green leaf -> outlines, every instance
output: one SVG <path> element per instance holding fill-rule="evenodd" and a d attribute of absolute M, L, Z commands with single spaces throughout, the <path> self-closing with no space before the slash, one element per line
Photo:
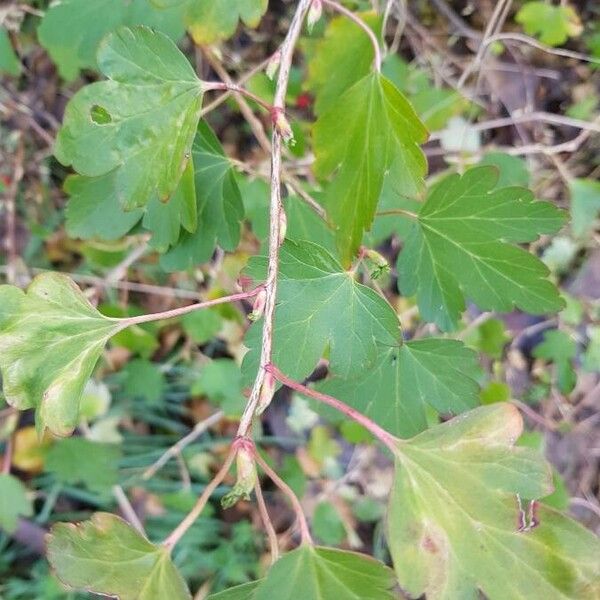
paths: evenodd
<path fill-rule="evenodd" d="M 596 220 L 600 212 L 600 182 L 589 179 L 576 179 L 569 181 L 569 187 L 571 199 L 571 226 L 574 234 L 578 237 L 584 237 L 593 231 Z"/>
<path fill-rule="evenodd" d="M 161 367 L 157 364 L 145 359 L 135 359 L 127 363 L 123 370 L 123 374 L 125 378 L 123 385 L 123 393 L 130 398 L 141 398 L 147 402 L 155 405 L 159 403 L 165 393 L 166 383 L 166 379 Z"/>
<path fill-rule="evenodd" d="M 337 252 L 333 230 L 326 221 L 319 217 L 313 209 L 298 196 L 289 194 L 283 201 L 287 219 L 286 239 L 298 242 L 307 241 L 320 245 L 335 256 Z M 268 206 L 270 194 L 269 187 L 266 181 L 256 179 L 240 178 L 240 185 L 246 213 L 246 218 L 250 223 L 254 234 L 262 243 L 267 241 L 269 230 L 269 214 Z M 320 197 L 317 192 L 316 199 Z"/>
<path fill-rule="evenodd" d="M 405 196 L 416 196 L 423 190 L 426 162 L 419 145 L 426 141 L 427 133 L 411 105 L 390 81 L 375 72 L 366 76 L 351 87 L 319 117 L 314 127 L 315 172 L 318 177 L 325 178 L 335 173 L 335 177 L 325 190 L 324 206 L 336 230 L 336 240 L 344 266 L 350 263 L 361 243 L 364 231 L 370 229 L 382 189 L 386 171 L 398 182 Z"/>
<path fill-rule="evenodd" d="M 577 37 L 581 32 L 583 28 L 577 13 L 572 6 L 564 5 L 557 5 L 544 1 L 526 2 L 518 12 L 515 17 L 516 22 L 523 25 L 525 32 L 529 35 L 536 36 L 543 43 L 553 46 L 564 44 L 571 37 Z"/>
<path fill-rule="evenodd" d="M 9 474 L 0 474 L 0 527 L 6 532 L 11 534 L 16 530 L 19 516 L 30 517 L 33 513 L 33 509 L 31 501 L 27 496 L 27 490 L 18 479 Z"/>
<path fill-rule="evenodd" d="M 315 105 L 315 111 L 318 116 L 336 104 L 340 96 L 355 83 L 370 73 L 373 66 L 374 56 L 374 50 L 370 39 L 360 27 L 344 16 L 340 16 L 330 20 L 323 38 L 317 43 L 310 61 L 307 84 L 308 88 L 316 94 Z M 356 15 L 361 19 L 379 36 L 381 31 L 381 18 L 371 13 L 360 13 Z"/>
<path fill-rule="evenodd" d="M 551 471 L 537 451 L 513 446 L 523 427 L 519 412 L 510 404 L 497 404 L 480 408 L 433 428 L 406 442 L 398 444 L 395 480 L 390 498 L 387 531 L 388 542 L 401 587 L 413 598 L 426 594 L 428 600 L 467 598 L 477 598 L 479 589 L 489 600 L 504 600 L 508 598 L 596 598 L 600 592 L 600 565 L 597 559 L 600 549 L 600 540 L 577 523 L 549 508 L 526 502 L 547 495 L 551 490 Z"/>
<path fill-rule="evenodd" d="M 217 243 L 225 250 L 233 252 L 239 243 L 244 212 L 241 195 L 235 177 L 235 172 L 218 139 L 206 123 L 200 122 L 192 149 L 198 220 L 198 226 L 193 233 L 183 232 L 177 244 L 161 258 L 161 266 L 169 271 L 190 269 L 210 259 Z"/>
<path fill-rule="evenodd" d="M 95 442 L 79 437 L 72 437 L 58 441 L 49 449 L 45 463 L 45 470 L 54 474 L 58 481 L 62 483 L 75 485 L 82 484 L 89 489 L 105 495 L 110 493 L 112 487 L 118 483 L 118 463 L 121 457 L 121 450 L 120 445 Z"/>
<path fill-rule="evenodd" d="M 59 579 L 68 586 L 105 595 L 116 596 L 121 600 L 156 600 L 163 597 L 172 600 L 191 600 L 191 596 L 183 579 L 174 566 L 166 548 L 155 546 L 123 520 L 109 513 L 95 513 L 91 519 L 77 525 L 58 523 L 52 529 L 48 542 L 48 558 Z"/>
<path fill-rule="evenodd" d="M 165 252 L 171 246 L 175 245 L 179 239 L 182 228 L 187 231 L 193 233 L 197 230 L 198 222 L 195 187 L 194 167 L 192 161 L 188 162 L 176 191 L 171 199 L 167 202 L 161 202 L 156 196 L 150 201 L 143 219 L 143 226 L 153 233 L 149 245 L 159 252 Z"/>
<path fill-rule="evenodd" d="M 38 27 L 38 35 L 40 43 L 49 53 L 53 61 L 57 64 L 61 76 L 68 80 L 75 79 L 81 69 L 96 69 L 98 65 L 96 59 L 99 44 L 105 35 L 123 25 L 144 25 L 154 28 L 176 40 L 182 37 L 184 30 L 181 8 L 177 7 L 167 10 L 156 10 L 148 0 L 134 0 L 127 2 L 120 0 L 63 0 L 51 4 Z"/>
<path fill-rule="evenodd" d="M 139 209 L 124 211 L 121 206 L 115 186 L 115 170 L 105 175 L 92 178 L 75 175 L 69 176 L 66 180 L 64 186 L 65 192 L 70 196 L 66 210 L 66 224 L 67 232 L 71 238 L 78 238 L 87 239 L 96 238 L 107 241 L 117 240 L 129 232 L 142 218 L 143 210 Z"/>
<path fill-rule="evenodd" d="M 356 282 L 352 274 L 343 270 L 340 264 L 324 249 L 313 243 L 286 241 L 281 248 L 278 301 L 275 318 L 273 362 L 284 372 L 295 379 L 302 379 L 310 374 L 328 348 L 331 372 L 343 377 L 355 376 L 371 367 L 376 360 L 380 346 L 394 347 L 400 343 L 400 330 L 397 316 L 387 302 L 372 290 Z M 247 373 L 255 373 L 259 357 L 262 322 L 251 326 L 244 343 L 251 349 L 244 359 L 243 369 Z M 248 274 L 256 279 L 263 279 L 266 271 L 266 257 L 255 257 L 250 262 Z"/>
<path fill-rule="evenodd" d="M 271 567 L 265 578 L 255 590 L 251 600 L 317 600 L 337 598 L 347 600 L 392 600 L 396 597 L 391 591 L 395 583 L 392 571 L 381 563 L 364 555 L 327 548 L 304 545 L 286 554 Z"/>
<path fill-rule="evenodd" d="M 47 427 L 56 435 L 68 435 L 79 423 L 79 404 L 83 390 L 108 339 L 125 326 L 120 320 L 105 317 L 92 306 L 78 287 L 66 276 L 56 273 L 44 273 L 35 278 L 25 294 L 13 286 L 0 286 L 0 348 L 0 369 L 2 373 L 4 394 L 8 403 L 20 409 L 35 408 L 38 428 L 42 430 Z"/>
<path fill-rule="evenodd" d="M 456 328 L 460 315 L 465 308 L 465 296 L 473 300 L 480 308 L 498 311 L 509 311 L 515 306 L 527 312 L 538 314 L 557 311 L 563 306 L 556 287 L 546 279 L 548 268 L 533 255 L 509 243 L 533 241 L 539 234 L 555 232 L 564 223 L 564 214 L 549 203 L 536 201 L 528 189 L 516 187 L 494 189 L 498 178 L 497 170 L 492 167 L 477 167 L 469 170 L 462 176 L 452 175 L 443 179 L 432 190 L 420 211 L 398 260 L 399 286 L 404 295 L 416 294 L 422 318 L 436 323 L 444 332 Z"/>
<path fill-rule="evenodd" d="M 255 592 L 263 580 L 258 580 L 260 581 L 251 582 L 240 585 L 215 594 L 211 594 L 208 598 L 208 600 L 255 600 Z"/>
<path fill-rule="evenodd" d="M 382 71 L 398 88 L 408 98 L 426 127 L 431 130 L 441 130 L 446 126 L 450 118 L 461 114 L 469 105 L 469 101 L 454 90 L 437 87 L 427 70 L 406 62 L 396 54 L 389 54 L 384 61 Z"/>
<path fill-rule="evenodd" d="M 235 32 L 240 20 L 250 27 L 256 27 L 262 16 L 267 10 L 268 0 L 151 0 L 157 7 L 171 7 L 182 6 L 186 9 L 185 19 L 186 25 L 196 44 L 201 45 L 211 45 L 218 41 L 231 37 Z"/>
<path fill-rule="evenodd" d="M 0 27 L 0 73 L 4 73 L 17 77 L 21 71 L 21 63 L 16 55 L 7 31 L 4 27 Z"/>
<path fill-rule="evenodd" d="M 57 137 L 55 155 L 61 163 L 88 177 L 98 177 L 114 171 L 114 188 L 122 207 L 128 209 L 144 206 L 153 198 L 167 201 L 175 191 L 186 165 L 198 122 L 202 98 L 202 86 L 189 62 L 168 37 L 143 27 L 133 29 L 123 28 L 105 38 L 98 51 L 98 64 L 101 71 L 110 80 L 93 83 L 81 89 L 68 103 L 62 128 Z"/>
<path fill-rule="evenodd" d="M 440 414 L 457 414 L 477 406 L 479 386 L 472 377 L 477 367 L 477 355 L 458 341 L 433 338 L 406 342 L 399 349 L 391 348 L 379 355 L 375 368 L 363 377 L 345 379 L 333 378 L 318 386 L 319 391 L 332 395 L 368 416 L 391 433 L 401 437 L 411 437 L 427 428 L 427 405 L 432 406 Z M 319 411 L 328 415 L 333 415 L 333 409 L 319 406 Z"/>

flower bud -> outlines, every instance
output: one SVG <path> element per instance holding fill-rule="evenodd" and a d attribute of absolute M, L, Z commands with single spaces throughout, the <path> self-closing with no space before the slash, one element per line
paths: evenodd
<path fill-rule="evenodd" d="M 231 491 L 222 498 L 221 504 L 224 509 L 230 508 L 242 499 L 249 500 L 251 492 L 254 490 L 257 480 L 257 473 L 254 459 L 250 452 L 244 447 L 240 447 L 236 456 L 237 478 L 236 482 Z"/>
<path fill-rule="evenodd" d="M 254 303 L 253 307 L 253 311 L 248 315 L 249 321 L 255 321 L 259 320 L 262 316 L 264 312 L 266 301 L 266 290 L 263 288 L 256 297 Z"/>
<path fill-rule="evenodd" d="M 257 406 L 256 414 L 259 415 L 263 413 L 270 404 L 272 400 L 275 391 L 276 381 L 274 376 L 269 372 L 267 372 L 264 379 L 260 392 L 259 399 Z"/>
<path fill-rule="evenodd" d="M 386 269 L 389 268 L 388 262 L 385 257 L 384 257 L 378 252 L 372 249 L 366 249 L 364 253 L 365 257 L 372 261 L 378 268 L 382 268 Z"/>
<path fill-rule="evenodd" d="M 318 20 L 321 18 L 323 6 L 322 5 L 322 0 L 313 0 L 310 7 L 307 18 L 307 23 L 309 31 L 310 32 Z"/>
<path fill-rule="evenodd" d="M 290 145 L 295 145 L 294 135 L 290 125 L 282 109 L 274 109 L 273 122 L 275 129 L 280 136 L 283 140 L 285 144 Z"/>

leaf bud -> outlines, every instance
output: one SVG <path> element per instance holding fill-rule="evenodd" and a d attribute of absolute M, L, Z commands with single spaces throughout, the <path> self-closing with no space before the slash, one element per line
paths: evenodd
<path fill-rule="evenodd" d="M 273 123 L 276 131 L 281 137 L 286 145 L 295 145 L 294 135 L 290 125 L 287 119 L 283 110 L 279 108 L 275 108 L 273 112 Z"/>
<path fill-rule="evenodd" d="M 287 231 L 287 216 L 285 211 L 283 207 L 281 207 L 279 213 L 279 244 L 280 246 L 284 243 Z"/>
<path fill-rule="evenodd" d="M 249 321 L 255 321 L 259 320 L 262 316 L 264 312 L 266 301 L 266 290 L 263 288 L 256 297 L 254 303 L 252 312 L 248 315 Z"/>
<path fill-rule="evenodd" d="M 309 31 L 310 32 L 314 26 L 319 20 L 321 18 L 323 9 L 322 0 L 313 0 L 310 7 L 307 18 L 307 23 Z"/>
<path fill-rule="evenodd" d="M 259 415 L 264 412 L 271 402 L 275 391 L 276 381 L 274 376 L 269 372 L 267 372 L 263 381 L 259 397 L 256 414 Z"/>

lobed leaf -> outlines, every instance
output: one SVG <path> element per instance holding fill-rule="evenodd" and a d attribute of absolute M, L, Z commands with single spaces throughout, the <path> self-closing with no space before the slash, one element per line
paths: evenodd
<path fill-rule="evenodd" d="M 372 290 L 356 282 L 352 274 L 345 271 L 330 253 L 316 244 L 308 242 L 297 243 L 287 240 L 281 248 L 277 307 L 275 316 L 273 360 L 281 370 L 293 378 L 302 379 L 309 375 L 327 349 L 332 372 L 342 377 L 349 377 L 363 372 L 373 366 L 381 346 L 393 347 L 400 343 L 400 328 L 396 314 L 387 302 Z M 251 349 L 244 359 L 243 369 L 248 373 L 255 373 L 259 355 L 262 324 L 258 323 L 250 328 L 244 343 Z M 266 257 L 251 259 L 247 273 L 257 279 L 262 279 L 266 270 Z"/>
<path fill-rule="evenodd" d="M 115 171 L 99 177 L 70 176 L 65 183 L 65 191 L 70 194 L 66 212 L 66 225 L 70 236 L 90 239 L 115 240 L 128 233 L 143 217 L 142 226 L 152 233 L 150 246 L 161 253 L 161 266 L 169 271 L 189 269 L 211 258 L 217 243 L 226 250 L 234 250 L 239 244 L 241 225 L 244 213 L 240 192 L 235 179 L 235 172 L 215 135 L 205 122 L 200 122 L 192 148 L 191 157 L 178 186 L 170 201 L 165 204 L 156 197 L 151 199 L 145 209 L 124 210 L 120 205 L 116 188 Z"/>
<path fill-rule="evenodd" d="M 236 587 L 221 593 L 210 596 L 208 600 L 262 600 L 318 600 L 336 598 L 347 600 L 391 600 L 396 597 L 391 591 L 395 583 L 393 572 L 383 564 L 365 555 L 329 548 L 304 545 L 281 557 L 269 570 L 265 578 L 257 582 Z"/>
<path fill-rule="evenodd" d="M 477 598 L 479 589 L 490 600 L 513 598 L 595 598 L 600 596 L 600 565 L 597 559 L 600 548 L 600 540 L 577 523 L 549 508 L 526 502 L 548 495 L 552 488 L 551 471 L 540 455 L 531 449 L 513 446 L 522 431 L 522 420 L 517 410 L 508 403 L 479 408 L 430 429 L 410 440 L 398 444 L 395 479 L 389 504 L 387 535 L 396 573 L 401 586 L 415 599 L 424 593 L 429 600 L 467 598 Z"/>
<path fill-rule="evenodd" d="M 66 210 L 66 227 L 69 237 L 86 239 L 97 238 L 108 241 L 117 240 L 129 232 L 141 219 L 144 213 L 143 209 L 135 209 L 126 211 L 122 208 L 115 185 L 115 170 L 98 177 L 86 177 L 79 175 L 71 175 L 65 180 L 64 187 L 65 192 L 70 195 Z"/>
<path fill-rule="evenodd" d="M 215 594 L 209 596 L 208 600 L 255 600 L 255 592 L 263 580 L 258 580 L 260 581 L 251 582 L 236 586 Z"/>
<path fill-rule="evenodd" d="M 217 242 L 224 250 L 233 251 L 239 243 L 244 212 L 241 195 L 235 177 L 235 171 L 215 134 L 206 123 L 201 121 L 191 151 L 194 169 L 196 211 L 198 215 L 198 227 L 192 232 L 184 231 L 175 245 L 161 259 L 161 266 L 169 271 L 190 269 L 212 257 Z"/>
<path fill-rule="evenodd" d="M 143 25 L 154 28 L 176 41 L 184 35 L 183 13 L 180 7 L 164 10 L 159 10 L 151 4 L 150 0 L 134 0 L 127 2 L 119 0 L 62 0 L 51 4 L 42 19 L 37 32 L 40 43 L 48 52 L 58 67 L 60 75 L 67 80 L 75 79 L 82 69 L 95 69 L 98 65 L 96 58 L 98 47 L 105 35 L 121 26 Z"/>
<path fill-rule="evenodd" d="M 417 196 L 423 190 L 426 162 L 419 145 L 426 141 L 427 133 L 411 105 L 389 80 L 376 72 L 362 78 L 338 98 L 318 119 L 314 126 L 315 174 L 322 179 L 335 173 L 335 177 L 325 190 L 324 206 L 336 230 L 336 240 L 344 266 L 350 263 L 361 243 L 364 231 L 370 229 L 382 189 L 387 170 L 401 183 L 402 193 L 407 196 Z"/>
<path fill-rule="evenodd" d="M 121 600 L 156 600 L 160 598 L 168 598 L 172 600 L 191 600 L 191 596 L 183 579 L 172 563 L 168 550 L 154 545 L 119 517 L 106 513 L 95 513 L 91 519 L 77 525 L 62 523 L 55 524 L 48 539 L 47 551 L 49 562 L 62 582 L 71 587 L 105 595 L 116 596 Z"/>
<path fill-rule="evenodd" d="M 35 277 L 26 294 L 13 286 L 0 286 L 0 369 L 2 373 L 4 394 L 8 403 L 20 409 L 35 408 L 38 428 L 42 430 L 47 427 L 56 435 L 67 435 L 79 424 L 79 404 L 84 387 L 108 339 L 124 327 L 122 321 L 104 316 L 93 307 L 78 287 L 66 276 L 56 273 L 46 273 Z"/>
<path fill-rule="evenodd" d="M 202 98 L 202 85 L 188 61 L 168 37 L 143 27 L 119 29 L 104 40 L 99 49 L 98 64 L 101 71 L 110 80 L 93 83 L 81 89 L 68 103 L 62 128 L 58 135 L 55 150 L 56 157 L 63 165 L 71 165 L 81 176 L 98 177 L 113 172 L 114 192 L 125 210 L 144 206 L 154 197 L 167 201 L 175 191 L 186 166 L 198 121 Z"/>
<path fill-rule="evenodd" d="M 366 415 L 393 434 L 404 438 L 413 436 L 427 428 L 427 404 L 442 414 L 458 414 L 478 405 L 479 386 L 472 376 L 477 367 L 477 354 L 458 341 L 439 339 L 423 339 L 404 343 L 400 348 L 387 349 L 379 355 L 375 367 L 362 376 L 343 379 L 335 377 L 318 386 L 319 391 L 332 395 Z M 333 416 L 335 410 L 319 405 L 318 410 Z"/>
<path fill-rule="evenodd" d="M 340 96 L 348 89 L 358 81 L 369 74 L 373 66 L 374 52 L 372 42 L 362 29 L 343 15 L 330 20 L 325 31 L 323 38 L 318 41 L 308 66 L 309 70 L 307 84 L 309 89 L 315 93 L 315 111 L 318 116 L 331 107 L 336 105 Z M 379 36 L 381 32 L 382 19 L 372 13 L 361 13 L 357 15 Z"/>
<path fill-rule="evenodd" d="M 416 294 L 422 316 L 447 331 L 456 328 L 461 313 L 465 307 L 465 295 L 473 300 L 480 308 L 498 311 L 509 311 L 514 306 L 535 315 L 559 310 L 563 304 L 556 287 L 546 279 L 549 271 L 538 258 L 509 242 L 530 242 L 540 234 L 554 232 L 564 224 L 564 214 L 548 202 L 537 202 L 529 190 L 517 187 L 494 189 L 498 176 L 495 167 L 477 167 L 469 170 L 463 175 L 450 175 L 434 187 L 420 211 L 398 260 L 399 286 L 405 295 Z"/>

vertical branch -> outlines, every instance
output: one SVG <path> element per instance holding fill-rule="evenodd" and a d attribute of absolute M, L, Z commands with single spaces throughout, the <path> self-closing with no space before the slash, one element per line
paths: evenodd
<path fill-rule="evenodd" d="M 275 306 L 277 290 L 278 264 L 282 222 L 284 217 L 281 199 L 281 164 L 283 140 L 280 130 L 274 125 L 272 134 L 271 153 L 270 212 L 269 250 L 267 279 L 265 284 L 266 298 L 263 325 L 260 366 L 247 404 L 238 429 L 238 436 L 247 436 L 259 403 L 266 373 L 265 368 L 271 361 Z M 283 113 L 294 49 L 302 28 L 305 17 L 313 0 L 299 0 L 298 5 L 287 34 L 280 48 L 280 64 L 273 106 L 273 117 Z"/>

